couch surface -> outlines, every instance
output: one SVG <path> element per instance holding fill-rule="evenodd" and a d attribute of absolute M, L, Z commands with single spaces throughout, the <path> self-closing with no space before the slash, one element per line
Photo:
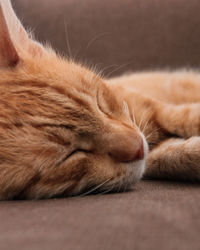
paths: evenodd
<path fill-rule="evenodd" d="M 83 250 L 102 250 L 167 249 L 195 250 L 200 249 L 200 184 L 159 181 L 141 181 L 132 192 L 113 194 L 35 201 L 13 201 L 0 203 L 0 249 L 7 250 L 39 249 L 44 250 L 56 249 Z M 200 33 L 200 0 L 194 0 L 100 0 L 12 0 L 13 4 L 24 24 L 32 28 L 40 41 L 48 41 L 61 53 L 70 54 L 78 60 L 97 67 L 107 76 L 120 74 L 125 71 L 164 68 L 191 67 L 199 68 L 200 62 L 200 45 L 199 41 Z"/>
<path fill-rule="evenodd" d="M 181 183 L 144 181 L 135 187 L 134 191 L 125 193 L 90 196 L 36 201 L 20 201 L 2 202 L 0 205 L 0 250 L 7 250 L 66 250 L 130 250 L 140 249 L 151 250 L 161 249 L 164 250 L 199 250 L 200 245 L 199 241 L 200 223 L 199 221 L 200 201 L 199 185 Z"/>

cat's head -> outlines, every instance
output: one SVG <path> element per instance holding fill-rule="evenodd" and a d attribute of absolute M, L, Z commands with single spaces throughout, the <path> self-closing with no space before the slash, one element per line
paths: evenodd
<path fill-rule="evenodd" d="M 8 0 L 2 0 L 0 11 L 0 91 L 1 95 L 0 106 L 0 188 L 4 191 L 0 191 L 0 196 L 8 198 L 19 197 L 38 198 L 65 195 L 73 195 L 94 190 L 100 191 L 123 190 L 131 186 L 140 179 L 144 171 L 147 148 L 146 140 L 130 116 L 127 105 L 120 97 L 116 97 L 108 85 L 95 73 L 69 60 L 59 57 L 52 49 L 48 48 L 33 40 L 25 30 L 16 16 Z"/>

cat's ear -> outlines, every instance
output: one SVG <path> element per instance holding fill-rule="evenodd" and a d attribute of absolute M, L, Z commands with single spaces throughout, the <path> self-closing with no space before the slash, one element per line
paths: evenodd
<path fill-rule="evenodd" d="M 12 7 L 10 0 L 0 0 L 0 66 L 5 66 L 16 65 L 19 60 L 20 54 L 27 53 L 34 55 L 32 56 L 40 55 L 44 53 L 44 49 L 42 45 L 32 39 L 31 38 L 22 25 L 20 21 L 17 17 Z"/>
<path fill-rule="evenodd" d="M 17 64 L 19 60 L 19 57 L 17 52 L 12 41 L 9 33 L 8 26 L 5 19 L 2 7 L 0 4 L 0 67 L 6 67 L 13 66 Z"/>

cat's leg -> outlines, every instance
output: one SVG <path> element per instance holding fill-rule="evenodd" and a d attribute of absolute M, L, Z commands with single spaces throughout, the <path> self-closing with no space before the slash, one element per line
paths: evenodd
<path fill-rule="evenodd" d="M 175 134 L 179 136 L 184 138 L 188 138 L 192 136 L 195 136 L 200 135 L 200 104 L 196 103 L 192 104 L 186 104 L 176 105 L 160 103 L 156 107 L 155 118 L 160 126 L 170 133 Z"/>
<path fill-rule="evenodd" d="M 192 136 L 200 135 L 200 103 L 175 104 L 170 104 L 158 101 L 125 88 L 114 89 L 119 92 L 118 96 L 124 99 L 128 104 L 131 115 L 132 117 L 134 114 L 136 123 L 142 131 L 145 130 L 145 132 L 156 128 L 160 128 L 164 129 L 168 133 L 177 135 L 184 138 L 188 138 Z M 148 128 L 153 122 L 153 127 Z"/>
<path fill-rule="evenodd" d="M 200 137 L 192 137 L 186 140 L 177 138 L 172 138 L 165 141 L 153 149 L 149 154 L 146 162 L 147 166 L 145 174 L 145 177 L 152 178 L 162 179 L 185 180 L 196 181 L 200 181 Z"/>
<path fill-rule="evenodd" d="M 146 124 L 150 125 L 150 121 L 154 121 L 154 127 L 161 128 L 167 132 L 187 139 L 192 136 L 196 136 L 200 135 L 200 103 L 184 104 L 178 104 L 180 105 L 173 104 L 163 103 L 147 97 L 135 94 L 136 93 L 131 93 L 131 97 L 129 100 L 130 107 L 131 112 L 133 107 L 138 112 L 135 112 L 136 120 L 137 125 L 143 129 Z"/>

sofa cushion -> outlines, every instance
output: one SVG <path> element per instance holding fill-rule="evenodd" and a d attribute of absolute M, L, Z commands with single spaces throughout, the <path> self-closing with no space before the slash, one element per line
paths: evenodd
<path fill-rule="evenodd" d="M 187 67 L 185 66 L 199 67 L 200 63 L 200 45 L 199 41 L 200 33 L 200 17 L 199 13 L 200 5 L 200 0 L 169 0 L 165 1 L 155 0 L 87 0 L 36 0 L 32 1 L 22 0 L 14 0 L 13 4 L 19 15 L 23 20 L 24 24 L 34 29 L 36 36 L 42 41 L 47 41 L 51 42 L 52 46 L 62 53 L 67 53 L 67 38 L 69 41 L 72 56 L 85 63 L 92 65 L 96 65 L 100 70 L 105 69 L 105 75 L 112 73 L 117 75 L 125 71 L 149 69 Z M 67 25 L 67 33 L 65 30 Z"/>
<path fill-rule="evenodd" d="M 154 250 L 158 249 L 167 250 L 200 250 L 199 234 L 200 228 L 199 214 L 200 186 L 186 183 L 160 182 L 143 181 L 135 187 L 134 191 L 125 193 L 90 196 L 36 201 L 27 201 L 1 202 L 0 209 L 0 245 L 2 250 L 62 250 L 66 249 L 73 250 L 147 250 Z"/>

